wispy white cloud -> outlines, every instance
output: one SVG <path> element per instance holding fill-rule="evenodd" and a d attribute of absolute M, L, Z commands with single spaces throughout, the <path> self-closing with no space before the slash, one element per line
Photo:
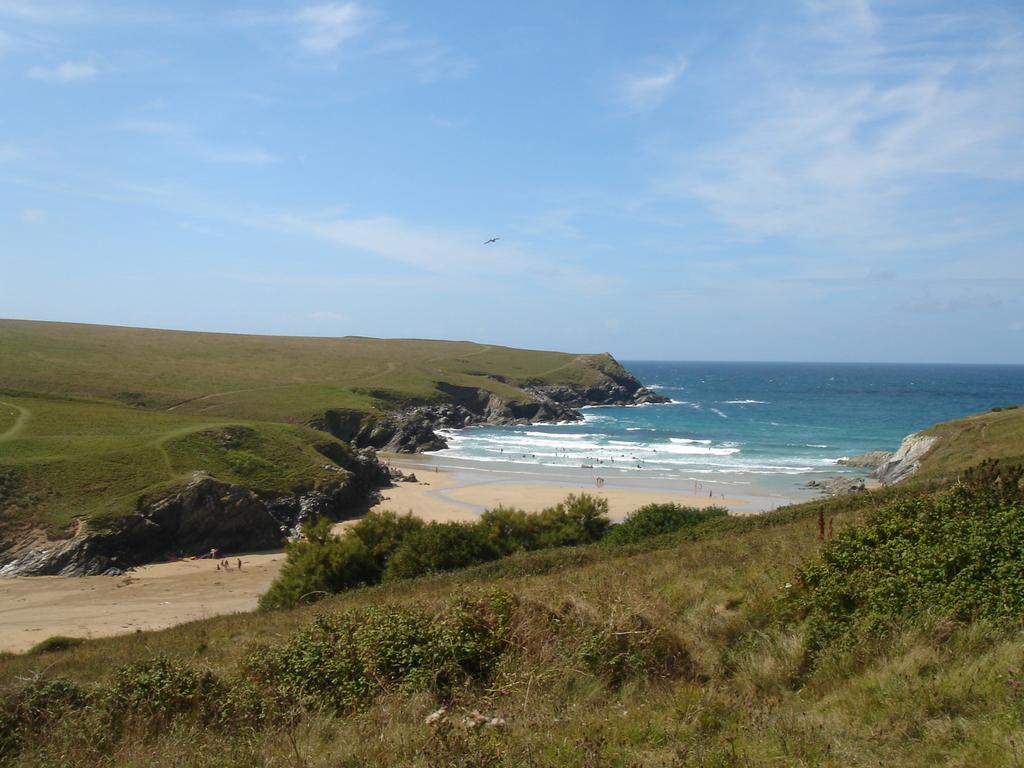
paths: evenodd
<path fill-rule="evenodd" d="M 926 204 L 934 185 L 955 177 L 968 181 L 1014 183 L 1024 182 L 1024 99 L 1024 32 L 1017 21 L 980 15 L 957 19 L 961 45 L 946 45 L 950 18 L 925 14 L 912 23 L 886 22 L 865 0 L 842 2 L 810 2 L 802 24 L 759 37 L 759 45 L 769 38 L 769 49 L 748 50 L 750 59 L 773 62 L 764 72 L 752 72 L 749 89 L 736 95 L 734 131 L 724 139 L 701 145 L 680 159 L 681 172 L 663 186 L 669 191 L 704 202 L 722 221 L 751 236 L 845 237 L 860 245 L 903 248 L 917 236 L 961 240 L 966 223 L 952 219 L 950 203 Z M 801 43 L 817 35 L 831 36 L 828 44 L 814 49 L 814 66 L 808 66 L 809 51 Z"/>
<path fill-rule="evenodd" d="M 0 0 L 0 18 L 7 18 L 20 21 L 40 23 L 63 23 L 80 21 L 84 20 L 90 16 L 90 8 L 84 3 L 65 0 Z"/>
<path fill-rule="evenodd" d="M 992 293 L 959 293 L 959 294 L 939 296 L 930 296 L 918 299 L 909 303 L 905 307 L 908 311 L 926 314 L 946 314 L 985 310 L 997 308 L 1003 304 L 1003 300 Z"/>
<path fill-rule="evenodd" d="M 521 253 L 513 246 L 504 246 L 499 255 L 482 245 L 484 238 L 483 233 L 473 231 L 445 230 L 409 224 L 395 217 L 383 216 L 357 218 L 353 217 L 330 216 L 310 217 L 286 215 L 280 218 L 281 226 L 291 232 L 323 240 L 357 254 L 369 255 L 435 273 L 449 273 L 461 271 L 506 271 L 523 262 Z"/>
<path fill-rule="evenodd" d="M 299 10 L 295 18 L 302 30 L 299 42 L 300 46 L 307 51 L 315 54 L 332 53 L 338 50 L 342 43 L 363 33 L 371 22 L 371 14 L 356 2 L 345 2 L 308 6 Z"/>
<path fill-rule="evenodd" d="M 459 55 L 435 37 L 419 35 L 411 31 L 401 21 L 390 18 L 380 10 L 357 0 L 307 5 L 294 12 L 235 11 L 227 15 L 226 22 L 235 26 L 274 29 L 292 39 L 297 47 L 308 59 L 327 64 L 332 69 L 341 62 L 371 57 L 387 57 L 406 64 L 418 81 L 425 84 L 465 77 L 475 69 L 475 63 L 469 58 Z"/>
<path fill-rule="evenodd" d="M 617 87 L 617 94 L 620 101 L 632 110 L 644 110 L 654 108 L 666 100 L 678 80 L 685 71 L 688 64 L 686 58 L 678 58 L 672 62 L 621 77 Z"/>
<path fill-rule="evenodd" d="M 814 23 L 814 30 L 817 34 L 830 38 L 848 40 L 851 33 L 858 33 L 864 35 L 873 35 L 878 31 L 880 24 L 879 18 L 873 9 L 870 0 L 805 0 L 804 5 Z"/>
<path fill-rule="evenodd" d="M 476 64 L 467 58 L 455 55 L 445 46 L 434 39 L 410 40 L 407 45 L 410 51 L 411 62 L 416 78 L 422 83 L 428 84 L 448 80 L 456 80 L 466 77 L 474 71 Z"/>
<path fill-rule="evenodd" d="M 20 221 L 30 224 L 36 224 L 45 222 L 49 216 L 45 210 L 34 208 L 26 208 L 18 211 L 18 217 Z"/>
<path fill-rule="evenodd" d="M 138 119 L 124 121 L 118 126 L 121 130 L 161 138 L 179 150 L 203 161 L 218 164 L 250 165 L 257 166 L 272 164 L 279 160 L 274 155 L 260 148 L 242 147 L 212 143 L 197 136 L 191 127 L 183 124 L 160 120 Z"/>
<path fill-rule="evenodd" d="M 90 2 L 86 0 L 0 0 L 0 18 L 22 24 L 46 26 L 75 26 L 167 23 L 179 18 L 176 10 L 156 7 L 147 3 L 111 2 Z"/>
<path fill-rule="evenodd" d="M 52 83 L 64 84 L 90 80 L 96 77 L 98 71 L 95 65 L 86 61 L 66 61 L 50 67 L 40 66 L 33 66 L 25 73 L 29 78 Z"/>

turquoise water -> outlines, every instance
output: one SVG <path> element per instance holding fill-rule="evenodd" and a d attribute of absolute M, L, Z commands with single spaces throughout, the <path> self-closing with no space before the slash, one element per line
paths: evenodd
<path fill-rule="evenodd" d="M 445 433 L 451 447 L 434 455 L 475 463 L 498 462 L 538 467 L 593 468 L 596 473 L 611 478 L 622 475 L 670 479 L 702 487 L 744 486 L 784 492 L 810 480 L 859 472 L 836 463 L 837 459 L 876 449 L 894 450 L 906 435 L 938 422 L 1012 403 L 1024 403 L 1024 366 L 630 362 L 624 365 L 644 383 L 673 400 L 671 404 L 628 407 L 595 407 L 583 409 L 583 423 L 471 428 Z"/>

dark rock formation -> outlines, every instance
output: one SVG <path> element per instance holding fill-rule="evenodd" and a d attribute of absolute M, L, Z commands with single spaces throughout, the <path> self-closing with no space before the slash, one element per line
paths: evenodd
<path fill-rule="evenodd" d="M 582 420 L 578 408 L 590 405 L 632 405 L 666 403 L 671 401 L 645 388 L 630 374 L 613 361 L 599 368 L 603 380 L 598 384 L 588 386 L 571 384 L 549 385 L 537 383 L 524 386 L 528 400 L 507 400 L 485 389 L 438 382 L 435 387 L 445 396 L 445 402 L 413 406 L 405 409 L 368 414 L 350 411 L 329 411 L 310 425 L 354 445 L 399 453 L 412 453 L 444 449 L 448 444 L 436 430 L 455 429 L 481 424 L 500 425 Z"/>
<path fill-rule="evenodd" d="M 72 538 L 60 541 L 28 540 L 0 551 L 0 575 L 95 575 L 176 556 L 204 554 L 214 548 L 226 553 L 277 548 L 304 521 L 322 516 L 340 520 L 360 514 L 377 497 L 377 488 L 390 483 L 386 467 L 380 464 L 372 450 L 349 454 L 339 446 L 333 445 L 346 467 L 337 467 L 338 478 L 312 488 L 272 497 L 260 495 L 250 489 L 221 481 L 205 473 L 196 473 L 186 485 L 156 499 L 142 501 L 135 513 L 123 517 L 107 530 L 90 530 L 86 525 Z"/>
<path fill-rule="evenodd" d="M 837 463 L 843 465 L 874 470 L 893 457 L 893 451 L 869 451 L 853 457 L 839 459 Z"/>
<path fill-rule="evenodd" d="M 876 487 L 877 483 L 867 478 L 861 477 L 833 477 L 821 481 L 811 480 L 806 483 L 805 487 L 815 489 L 827 496 L 835 496 L 865 491 L 870 487 Z"/>

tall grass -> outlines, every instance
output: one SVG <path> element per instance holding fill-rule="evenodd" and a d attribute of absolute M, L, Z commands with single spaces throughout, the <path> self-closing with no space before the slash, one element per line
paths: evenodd
<path fill-rule="evenodd" d="M 807 623 L 791 611 L 790 588 L 798 571 L 820 561 L 815 509 L 811 507 L 751 521 L 715 520 L 670 536 L 620 548 L 597 545 L 525 552 L 471 569 L 358 589 L 295 610 L 222 617 L 160 632 L 89 642 L 67 650 L 0 660 L 5 713 L 36 719 L 7 758 L 12 765 L 339 766 L 374 765 L 567 766 L 1018 766 L 1024 764 L 1023 634 L 1018 623 L 959 618 L 941 610 L 924 610 L 849 650 L 839 647 L 807 664 Z M 110 690 L 138 713 L 110 730 Z M 862 511 L 835 511 L 837 531 L 857 525 Z M 38 686 L 53 685 L 40 710 Z M 196 690 L 210 691 L 212 702 L 196 703 Z M 148 697 L 162 699 L 168 707 L 140 703 Z M 361 696 L 337 698 L 343 690 L 361 690 Z"/>

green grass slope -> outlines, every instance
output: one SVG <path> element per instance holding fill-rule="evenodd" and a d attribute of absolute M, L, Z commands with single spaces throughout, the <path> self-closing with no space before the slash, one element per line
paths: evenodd
<path fill-rule="evenodd" d="M 921 460 L 919 469 L 908 482 L 923 483 L 952 480 L 984 458 L 995 459 L 1010 463 L 1024 463 L 1024 408 L 1012 407 L 991 411 L 937 424 L 922 433 L 939 438 Z"/>
<path fill-rule="evenodd" d="M 881 494 L 811 504 L 755 518 L 721 519 L 637 545 L 580 547 L 522 554 L 474 569 L 351 591 L 301 609 L 215 618 L 167 630 L 81 643 L 58 640 L 31 654 L 0 658 L 0 752 L 12 765 L 227 766 L 637 766 L 1019 766 L 1024 732 L 1024 699 L 1018 674 L 1024 659 L 1020 624 L 925 610 L 891 619 L 883 633 L 807 662 L 807 620 L 792 607 L 791 588 L 806 574 L 834 567 L 853 546 L 867 569 L 877 562 L 859 531 L 898 519 L 907 502 L 930 504 L 920 492 L 890 489 Z M 835 542 L 819 542 L 815 511 L 823 505 L 834 524 Z M 844 610 L 825 588 L 813 604 L 832 613 Z"/>
<path fill-rule="evenodd" d="M 367 410 L 410 401 L 427 402 L 440 398 L 436 382 L 485 389 L 513 400 L 526 398 L 519 387 L 528 382 L 591 384 L 600 380 L 600 368 L 616 368 L 607 355 L 582 356 L 557 352 L 530 351 L 461 342 L 356 338 L 314 338 L 216 334 L 0 319 L 0 389 L 12 392 L 99 398 L 150 409 L 271 421 L 305 422 L 329 409 Z"/>
<path fill-rule="evenodd" d="M 73 532 L 76 520 L 83 517 L 98 526 L 134 510 L 141 497 L 184 482 L 197 470 L 205 471 L 225 481 L 242 484 L 259 491 L 284 493 L 336 475 L 323 468 L 329 461 L 315 449 L 320 444 L 337 441 L 325 434 L 299 425 L 277 424 L 135 409 L 99 401 L 69 398 L 19 397 L 0 396 L 0 413 L 19 413 L 20 422 L 0 434 L 0 533 L 43 527 L 52 535 Z"/>

